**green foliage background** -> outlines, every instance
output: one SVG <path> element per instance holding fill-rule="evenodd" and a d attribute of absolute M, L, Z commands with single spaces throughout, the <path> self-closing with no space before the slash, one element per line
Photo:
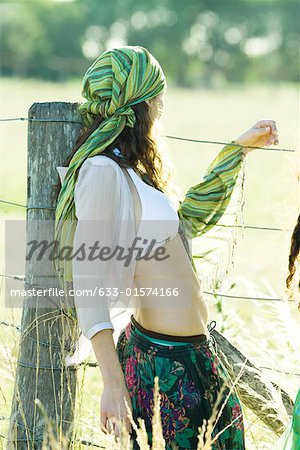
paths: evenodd
<path fill-rule="evenodd" d="M 143 0 L 132 0 L 8 0 L 0 2 L 1 48 L 1 76 L 18 75 L 24 77 L 34 77 L 59 81 L 82 75 L 88 65 L 102 51 L 115 45 L 141 45 L 147 47 L 161 63 L 170 82 L 183 87 L 211 87 L 226 83 L 251 82 L 258 80 L 265 83 L 284 81 L 295 82 L 299 80 L 299 2 L 295 0 Z"/>
<path fill-rule="evenodd" d="M 169 83 L 163 120 L 165 134 L 200 139 L 231 141 L 260 119 L 276 119 L 280 135 L 280 147 L 299 150 L 299 2 L 291 0 L 120 0 L 0 0 L 0 77 L 0 117 L 25 117 L 32 103 L 47 101 L 81 101 L 80 82 L 85 70 L 102 51 L 114 45 L 141 45 L 147 47 L 161 63 Z M 298 159 L 295 153 L 258 150 L 247 157 L 244 214 L 245 224 L 278 228 L 283 231 L 246 230 L 235 250 L 234 263 L 224 281 L 222 291 L 242 296 L 286 298 L 285 287 L 291 232 L 299 212 Z M 263 376 L 274 381 L 294 399 L 299 385 L 299 365 L 299 314 L 296 303 L 272 302 L 224 298 L 220 309 L 220 301 L 209 295 L 211 317 L 237 347 L 259 367 L 266 367 Z M 0 168 L 0 192 L 3 199 L 26 205 L 26 155 L 27 122 L 2 122 L 0 149 L 2 160 Z M 175 167 L 174 180 L 182 192 L 201 179 L 207 167 L 222 146 L 168 140 L 169 156 Z M 80 368 L 76 409 L 78 436 L 102 444 L 103 440 L 99 425 L 99 402 L 102 386 L 99 370 Z M 20 332 L 12 327 L 2 326 L 0 330 L 0 405 L 1 419 L 9 418 Z M 274 448 L 278 438 L 245 408 L 247 448 L 263 450 Z M 5 308 L 5 284 L 0 291 L 0 315 L 7 323 L 20 324 L 21 309 Z M 2 233 L 6 219 L 25 219 L 27 210 L 1 203 L 0 208 Z M 0 450 L 5 449 L 8 420 L 0 420 Z M 1 273 L 5 273 L 4 258 L 4 238 L 0 242 Z"/>

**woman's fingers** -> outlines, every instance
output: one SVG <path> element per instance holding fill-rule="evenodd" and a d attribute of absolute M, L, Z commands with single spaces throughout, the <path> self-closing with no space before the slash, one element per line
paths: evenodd
<path fill-rule="evenodd" d="M 110 433 L 114 431 L 114 426 L 111 420 L 112 419 L 107 419 L 106 426 L 106 427 L 108 431 L 108 433 Z"/>
<path fill-rule="evenodd" d="M 277 123 L 273 120 L 271 120 L 270 123 L 271 129 L 272 127 L 272 132 L 275 133 L 277 129 L 276 124 Z"/>
<path fill-rule="evenodd" d="M 234 140 L 237 144 L 249 149 L 243 151 L 246 153 L 248 153 L 257 147 L 263 147 L 268 146 L 273 144 L 278 146 L 279 138 L 276 123 L 274 120 L 261 120 L 244 133 L 241 136 Z M 250 148 L 253 147 L 253 149 Z"/>
<path fill-rule="evenodd" d="M 263 130 L 263 134 L 267 135 L 269 133 L 270 135 L 265 145 L 269 145 L 273 143 L 276 139 L 276 135 L 278 132 L 276 122 L 273 120 L 261 120 L 255 124 L 254 128 L 258 130 Z"/>
<path fill-rule="evenodd" d="M 278 145 L 279 143 L 279 137 L 278 132 L 276 129 L 275 132 L 273 132 L 268 141 L 266 145 L 273 145 L 271 144 Z"/>
<path fill-rule="evenodd" d="M 257 131 L 260 136 L 266 136 L 267 142 L 266 140 L 265 146 L 268 146 L 274 144 L 274 145 L 278 145 L 279 143 L 279 139 L 277 127 L 276 122 L 273 120 L 263 120 L 256 123 L 255 127 Z"/>
<path fill-rule="evenodd" d="M 113 419 L 113 432 L 115 440 L 118 438 L 121 438 L 123 428 L 124 424 L 124 421 L 120 421 L 120 420 Z"/>
<path fill-rule="evenodd" d="M 112 420 L 107 417 L 103 417 L 101 420 L 100 425 L 101 431 L 105 433 L 106 434 L 111 433 L 112 429 L 113 431 L 113 426 L 111 421 Z"/>
<path fill-rule="evenodd" d="M 127 418 L 122 421 L 118 421 L 118 420 L 112 417 L 113 418 L 108 418 L 104 421 L 106 422 L 101 423 L 101 431 L 105 433 L 105 434 L 109 434 L 113 433 L 114 437 L 117 438 L 121 438 L 122 428 L 124 425 L 126 429 L 129 434 L 131 431 L 131 427 L 130 420 Z"/>
<path fill-rule="evenodd" d="M 273 120 L 261 120 L 256 123 L 254 127 L 257 128 L 262 128 L 271 127 L 271 128 L 274 133 L 277 129 L 277 126 L 275 121 Z"/>
<path fill-rule="evenodd" d="M 105 428 L 106 424 L 106 420 L 107 418 L 103 415 L 101 413 L 100 422 L 100 427 L 102 432 L 107 433 L 106 426 Z"/>

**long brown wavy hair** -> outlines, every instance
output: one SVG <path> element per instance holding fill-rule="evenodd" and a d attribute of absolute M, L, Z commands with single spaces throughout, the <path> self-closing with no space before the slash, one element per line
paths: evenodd
<path fill-rule="evenodd" d="M 160 137 L 159 133 L 161 129 L 159 121 L 154 117 L 150 106 L 144 101 L 132 106 L 136 117 L 136 122 L 133 128 L 125 127 L 121 134 L 103 151 L 99 152 L 99 154 L 107 156 L 116 161 L 122 168 L 130 167 L 140 172 L 142 179 L 153 187 L 163 192 L 167 186 L 170 176 L 168 171 L 163 170 L 163 162 L 158 148 Z M 73 156 L 80 147 L 97 128 L 101 124 L 103 117 L 99 115 L 95 115 L 94 122 L 89 128 L 83 127 L 70 154 L 63 165 L 68 166 Z M 51 194 L 52 202 L 56 202 L 61 187 L 60 178 L 58 177 L 57 183 L 52 187 Z M 117 147 L 125 158 L 121 158 L 111 151 Z"/>
<path fill-rule="evenodd" d="M 291 290 L 291 283 L 294 276 L 297 268 L 296 265 L 297 261 L 299 264 L 300 244 L 300 214 L 298 217 L 297 223 L 294 229 L 292 234 L 290 251 L 288 268 L 289 274 L 287 278 L 286 279 L 286 287 Z M 298 289 L 300 293 L 300 278 L 299 276 L 298 285 Z M 300 308 L 300 303 L 299 301 L 298 308 L 299 310 Z"/>

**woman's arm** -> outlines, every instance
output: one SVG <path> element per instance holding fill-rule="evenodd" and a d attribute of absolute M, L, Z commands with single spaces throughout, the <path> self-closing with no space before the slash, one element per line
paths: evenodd
<path fill-rule="evenodd" d="M 74 250 L 84 246 L 85 250 L 85 257 L 73 258 L 73 281 L 75 296 L 75 302 L 80 330 L 90 340 L 98 362 L 103 381 L 104 387 L 101 399 L 100 418 L 101 429 L 106 432 L 114 431 L 115 436 L 120 436 L 121 431 L 118 424 L 112 425 L 109 421 L 119 420 L 124 422 L 129 432 L 130 426 L 125 400 L 131 410 L 131 402 L 112 335 L 114 328 L 110 318 L 110 307 L 115 300 L 111 293 L 114 288 L 119 289 L 119 279 L 123 274 L 123 268 L 115 266 L 121 261 L 115 262 L 106 251 L 100 257 L 100 249 L 109 248 L 113 252 L 118 242 L 116 242 L 120 227 L 125 225 L 121 222 L 121 206 L 125 200 L 122 193 L 120 173 L 115 163 L 103 156 L 87 159 L 81 167 L 75 189 L 75 202 L 77 221 L 74 239 Z M 94 247 L 97 242 L 97 249 L 92 256 L 88 251 Z"/>
<path fill-rule="evenodd" d="M 178 211 L 179 218 L 181 219 L 187 236 L 190 239 L 197 237 L 208 231 L 217 224 L 224 213 L 227 207 L 233 192 L 245 155 L 252 150 L 246 146 L 258 146 L 271 145 L 273 142 L 278 145 L 278 136 L 275 121 L 260 121 L 234 141 L 224 147 L 209 166 L 203 178 L 204 181 L 195 185 L 188 189 L 184 199 L 180 204 Z"/>
<path fill-rule="evenodd" d="M 189 188 L 184 199 L 180 204 L 178 211 L 179 218 L 183 221 L 183 225 L 187 236 L 190 239 L 200 236 L 215 226 L 225 211 L 229 202 L 240 170 L 242 165 L 242 161 L 245 156 L 243 148 L 233 143 L 230 145 L 226 145 L 219 153 L 208 168 L 203 178 L 203 181 Z"/>
<path fill-rule="evenodd" d="M 126 401 L 132 412 L 131 400 L 125 382 L 124 375 L 121 368 L 116 351 L 112 335 L 112 331 L 107 329 L 99 332 L 91 339 L 92 346 L 101 372 L 104 387 L 101 399 L 100 421 L 102 431 L 107 432 L 114 431 L 115 436 L 121 436 L 121 430 L 118 424 L 110 424 L 109 421 L 115 418 L 124 422 L 129 433 L 131 429 L 131 425 L 127 414 Z"/>

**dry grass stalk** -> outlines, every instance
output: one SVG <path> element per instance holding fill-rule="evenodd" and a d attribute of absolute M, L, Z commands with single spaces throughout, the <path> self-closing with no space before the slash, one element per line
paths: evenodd
<path fill-rule="evenodd" d="M 159 384 L 159 380 L 157 376 L 156 376 L 154 380 L 154 413 L 152 417 L 152 432 L 153 448 L 156 450 L 164 450 L 165 448 L 165 441 L 163 437 L 162 424 L 161 416 L 160 411 L 160 401 Z"/>
<path fill-rule="evenodd" d="M 240 418 L 241 416 L 236 417 L 234 420 L 212 438 L 212 434 L 213 430 L 221 415 L 228 400 L 240 378 L 243 372 L 246 365 L 247 360 L 245 360 L 242 366 L 238 375 L 234 381 L 226 397 L 218 412 L 219 405 L 222 400 L 223 394 L 227 386 L 228 385 L 224 382 L 219 392 L 215 403 L 212 412 L 211 417 L 206 422 L 205 418 L 201 427 L 199 427 L 198 444 L 197 450 L 211 450 L 213 444 L 225 430 L 232 426 L 234 422 Z M 205 444 L 204 441 L 204 436 L 205 438 Z"/>

